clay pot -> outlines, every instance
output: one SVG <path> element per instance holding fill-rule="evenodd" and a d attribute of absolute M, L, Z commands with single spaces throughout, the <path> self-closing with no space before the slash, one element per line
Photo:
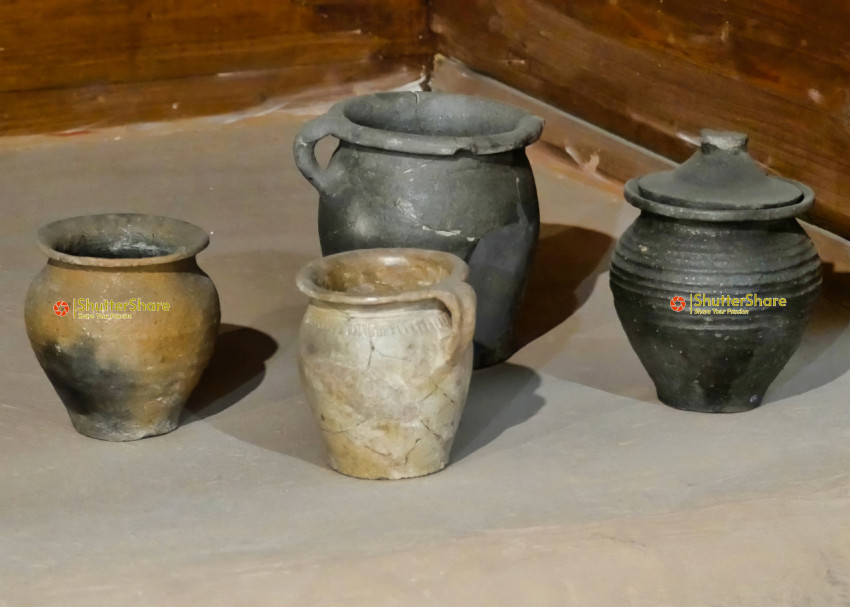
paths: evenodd
<path fill-rule="evenodd" d="M 654 382 L 661 401 L 676 408 L 704 412 L 740 412 L 759 406 L 767 389 L 799 345 L 820 286 L 820 261 L 813 244 L 793 217 L 811 208 L 814 192 L 801 183 L 765 175 L 747 153 L 745 134 L 704 131 L 700 150 L 678 169 L 629 181 L 625 188 L 626 199 L 643 212 L 617 243 L 611 264 L 610 280 L 617 312 L 630 342 Z M 705 296 L 713 300 L 707 305 L 697 305 Z"/>
<path fill-rule="evenodd" d="M 460 259 L 448 253 L 411 249 L 376 249 L 337 254 L 314 261 L 298 272 L 297 286 L 311 299 L 300 329 L 299 364 L 302 384 L 328 450 L 331 467 L 345 475 L 373 479 L 396 479 L 426 475 L 445 467 L 468 391 L 472 365 L 472 338 L 475 322 L 475 293 L 465 281 L 468 266 Z"/>
<path fill-rule="evenodd" d="M 74 429 L 85 435 L 103 440 L 126 441 L 167 433 L 177 427 L 180 412 L 211 356 L 220 318 L 218 294 L 210 278 L 199 268 L 194 257 L 208 245 L 208 235 L 199 227 L 175 219 L 139 214 L 108 214 L 70 218 L 46 225 L 38 231 L 38 245 L 50 259 L 31 284 L 26 298 L 25 315 L 27 332 L 36 357 L 68 410 Z"/>
<path fill-rule="evenodd" d="M 533 174 L 524 149 L 539 138 L 544 121 L 516 108 L 483 98 L 435 93 L 379 93 L 339 102 L 325 115 L 305 125 L 294 142 L 296 166 L 320 193 L 319 232 L 323 255 L 356 249 L 387 247 L 413 247 L 451 252 L 469 263 L 469 281 L 478 295 L 475 367 L 491 366 L 513 354 L 512 324 L 522 296 L 539 230 L 539 209 Z M 315 142 L 329 135 L 340 140 L 327 169 L 322 171 L 314 156 Z"/>

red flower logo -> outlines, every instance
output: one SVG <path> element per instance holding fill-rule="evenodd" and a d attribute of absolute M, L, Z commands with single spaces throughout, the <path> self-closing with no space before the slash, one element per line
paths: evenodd
<path fill-rule="evenodd" d="M 680 296 L 674 296 L 670 301 L 670 306 L 673 311 L 678 312 L 683 311 L 686 305 L 686 302 L 684 298 Z"/>
<path fill-rule="evenodd" d="M 53 307 L 53 312 L 58 316 L 63 317 L 68 313 L 69 309 L 69 303 L 60 300 L 55 303 Z"/>

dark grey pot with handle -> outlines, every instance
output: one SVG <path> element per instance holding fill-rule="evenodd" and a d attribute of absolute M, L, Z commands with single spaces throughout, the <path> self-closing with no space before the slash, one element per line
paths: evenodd
<path fill-rule="evenodd" d="M 477 323 L 475 334 L 475 365 L 479 368 L 501 362 L 513 353 L 513 323 L 520 304 L 539 231 L 539 209 L 533 174 L 524 149 L 540 137 L 544 120 L 511 106 L 478 97 L 426 92 L 400 92 L 355 97 L 336 104 L 326 114 L 304 125 L 293 144 L 296 166 L 320 194 L 318 226 L 322 251 L 325 256 L 354 249 L 408 247 L 447 251 L 464 259 L 470 266 L 469 282 L 478 294 Z M 321 168 L 314 155 L 316 142 L 331 135 L 340 141 L 326 169 Z"/>

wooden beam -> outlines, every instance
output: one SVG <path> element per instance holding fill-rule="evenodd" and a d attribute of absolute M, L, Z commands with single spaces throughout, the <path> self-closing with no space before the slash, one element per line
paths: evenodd
<path fill-rule="evenodd" d="M 307 105 L 311 103 L 365 92 L 399 87 L 422 78 L 427 56 L 330 64 L 320 67 L 304 66 L 167 80 L 0 93 L 0 135 L 24 135 L 41 133 L 74 132 L 136 122 L 153 122 L 247 110 L 255 112 Z"/>
<path fill-rule="evenodd" d="M 818 196 L 809 220 L 846 237 L 850 236 L 850 158 L 850 68 L 845 41 L 850 37 L 850 4 L 776 0 L 728 0 L 721 2 L 696 3 L 683 0 L 569 0 L 433 0 L 431 24 L 440 51 L 481 72 L 672 160 L 682 161 L 692 153 L 700 129 L 706 127 L 744 131 L 750 134 L 752 155 L 772 171 L 810 184 Z"/>
<path fill-rule="evenodd" d="M 362 62 L 372 59 L 426 54 L 430 49 L 427 33 L 427 9 L 426 0 L 182 0 L 178 2 L 159 0 L 13 0 L 0 3 L 0 91 L 15 91 L 183 78 L 241 71 Z"/>
<path fill-rule="evenodd" d="M 267 103 L 271 97 L 300 95 L 313 86 L 319 92 L 339 87 L 341 91 L 358 79 L 373 80 L 396 74 L 414 81 L 430 63 L 434 45 L 427 26 L 428 0 L 183 0 L 176 2 L 165 0 L 11 0 L 0 2 L 0 135 L 34 133 L 229 112 Z"/>

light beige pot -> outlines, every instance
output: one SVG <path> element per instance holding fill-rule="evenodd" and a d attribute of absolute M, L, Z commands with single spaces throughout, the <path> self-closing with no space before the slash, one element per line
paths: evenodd
<path fill-rule="evenodd" d="M 472 338 L 475 321 L 475 293 L 464 281 L 469 269 L 461 259 L 448 253 L 416 249 L 368 249 L 337 254 L 316 260 L 300 270 L 296 285 L 311 299 L 300 329 L 299 364 L 303 386 L 327 447 L 331 467 L 345 475 L 373 479 L 399 479 L 429 474 L 445 468 L 467 394 L 472 368 Z"/>

